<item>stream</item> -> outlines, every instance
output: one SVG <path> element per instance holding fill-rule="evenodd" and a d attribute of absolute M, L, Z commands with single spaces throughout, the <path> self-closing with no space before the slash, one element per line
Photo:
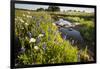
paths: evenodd
<path fill-rule="evenodd" d="M 62 34 L 62 36 L 64 39 L 71 38 L 76 41 L 79 41 L 81 44 L 83 41 L 83 39 L 79 31 L 78 31 L 70 27 L 74 25 L 70 22 L 66 20 L 60 19 L 58 20 L 60 21 L 56 21 L 55 24 L 59 26 L 60 26 L 59 30 Z M 67 26 L 67 28 L 65 27 L 62 26 Z"/>

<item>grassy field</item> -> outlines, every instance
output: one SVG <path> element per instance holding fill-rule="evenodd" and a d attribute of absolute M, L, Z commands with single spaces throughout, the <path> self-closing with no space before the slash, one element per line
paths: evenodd
<path fill-rule="evenodd" d="M 66 13 L 67 16 L 63 16 L 58 14 L 56 16 L 55 13 L 52 14 L 48 12 L 37 12 L 25 10 L 20 10 L 16 9 L 15 12 L 15 34 L 16 46 L 15 44 L 16 49 L 15 51 L 16 57 L 14 58 L 16 58 L 15 62 L 16 66 L 23 65 L 28 65 L 43 64 L 47 64 L 64 63 L 79 62 L 83 62 L 94 61 L 90 59 L 92 58 L 91 57 L 88 52 L 88 48 L 91 46 L 94 47 L 94 23 L 93 18 L 95 18 L 91 15 L 88 15 L 91 17 L 88 20 L 84 18 L 86 15 L 84 17 L 80 17 L 83 15 L 81 14 L 77 16 L 76 17 L 74 13 L 73 15 L 75 16 L 69 15 Z M 56 19 L 58 20 L 58 17 L 61 17 L 72 22 L 72 23 L 77 22 L 79 22 L 82 27 L 78 28 L 78 29 L 82 35 L 85 41 L 84 46 L 86 48 L 78 49 L 78 47 L 76 44 L 75 46 L 70 43 L 70 41 L 66 40 L 65 40 L 61 37 L 61 33 L 58 31 L 58 27 L 53 23 L 57 20 Z M 85 14 L 84 12 L 83 16 Z M 91 43 L 92 41 L 92 45 Z"/>

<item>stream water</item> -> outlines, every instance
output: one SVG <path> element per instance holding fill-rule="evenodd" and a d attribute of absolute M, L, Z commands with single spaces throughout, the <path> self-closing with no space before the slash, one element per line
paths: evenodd
<path fill-rule="evenodd" d="M 63 35 L 65 38 L 64 39 L 68 37 L 74 38 L 73 39 L 78 41 L 83 42 L 83 39 L 79 31 L 78 31 L 74 29 L 69 27 L 70 28 L 60 27 L 59 30 Z M 61 26 L 64 25 L 71 26 L 72 24 L 72 23 L 66 20 L 60 19 L 58 19 L 60 20 L 55 22 L 55 23 Z"/>

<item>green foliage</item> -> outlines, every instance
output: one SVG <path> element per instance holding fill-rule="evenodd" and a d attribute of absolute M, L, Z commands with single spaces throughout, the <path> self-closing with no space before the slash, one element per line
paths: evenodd
<path fill-rule="evenodd" d="M 50 15 L 45 12 L 35 12 L 19 10 L 15 10 L 16 14 L 15 12 L 15 30 L 16 34 L 15 35 L 20 38 L 19 39 L 21 43 L 21 47 L 24 47 L 25 49 L 26 50 L 22 53 L 19 53 L 18 58 L 15 59 L 19 60 L 19 65 L 22 64 L 26 65 L 27 64 L 44 64 L 61 63 L 71 62 L 75 62 L 79 61 L 77 59 L 77 52 L 78 52 L 77 48 L 72 46 L 69 42 L 70 41 L 63 40 L 60 35 L 60 32 L 58 30 L 57 25 L 56 27 L 53 23 L 53 20 Z M 27 34 L 30 33 L 32 34 Z"/>
<path fill-rule="evenodd" d="M 35 11 L 44 11 L 46 9 L 43 8 L 39 8 Z"/>
<path fill-rule="evenodd" d="M 93 21 L 84 21 L 84 22 L 80 24 L 83 26 L 80 30 L 80 32 L 85 40 L 86 42 L 91 43 L 89 42 L 94 42 L 95 38 L 94 35 L 95 37 L 94 33 L 95 33 L 94 25 Z"/>
<path fill-rule="evenodd" d="M 56 12 L 60 11 L 60 8 L 57 6 L 49 6 L 47 10 L 47 11 Z"/>

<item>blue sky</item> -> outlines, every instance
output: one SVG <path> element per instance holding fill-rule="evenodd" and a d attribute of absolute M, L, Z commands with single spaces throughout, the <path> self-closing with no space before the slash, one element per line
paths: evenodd
<path fill-rule="evenodd" d="M 27 9 L 34 10 L 41 7 L 42 8 L 46 9 L 47 7 L 48 9 L 48 5 L 42 5 L 30 4 L 15 4 L 15 8 Z M 94 12 L 94 8 L 88 8 L 76 7 L 71 7 L 63 6 L 59 6 L 61 10 L 61 11 L 66 10 L 72 10 L 83 11 L 90 12 Z"/>

